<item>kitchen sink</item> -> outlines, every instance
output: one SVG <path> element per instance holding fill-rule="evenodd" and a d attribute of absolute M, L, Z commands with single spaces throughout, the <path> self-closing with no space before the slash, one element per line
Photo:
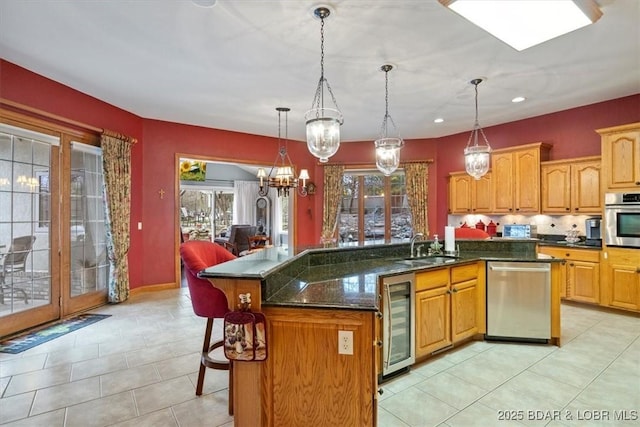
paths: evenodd
<path fill-rule="evenodd" d="M 407 258 L 394 261 L 396 263 L 407 265 L 413 267 L 451 263 L 456 261 L 458 258 L 451 256 L 429 256 L 425 257 Z"/>

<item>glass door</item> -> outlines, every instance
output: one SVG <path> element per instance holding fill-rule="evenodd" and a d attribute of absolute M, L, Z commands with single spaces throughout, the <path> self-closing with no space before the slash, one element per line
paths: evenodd
<path fill-rule="evenodd" d="M 59 210 L 55 208 L 53 194 L 59 194 L 59 138 L 44 130 L 28 129 L 0 122 L 0 337 L 56 319 L 60 317 L 59 288 L 58 284 L 60 276 L 58 258 L 59 233 L 55 232 L 59 223 Z"/>

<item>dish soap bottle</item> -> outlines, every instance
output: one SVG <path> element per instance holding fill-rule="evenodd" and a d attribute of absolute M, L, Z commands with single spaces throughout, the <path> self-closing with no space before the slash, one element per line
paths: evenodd
<path fill-rule="evenodd" d="M 437 234 L 434 234 L 434 240 L 432 244 L 431 242 L 430 249 L 431 254 L 442 254 L 442 245 L 439 241 L 438 236 Z"/>

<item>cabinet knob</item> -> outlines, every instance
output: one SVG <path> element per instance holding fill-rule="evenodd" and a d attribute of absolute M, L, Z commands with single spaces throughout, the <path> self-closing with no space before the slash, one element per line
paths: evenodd
<path fill-rule="evenodd" d="M 383 346 L 383 342 L 381 340 L 377 340 L 379 341 L 375 341 L 377 342 L 375 343 L 377 347 L 381 347 Z"/>
<path fill-rule="evenodd" d="M 566 211 L 570 211 L 570 208 L 568 207 L 565 208 Z"/>
<path fill-rule="evenodd" d="M 385 392 L 384 391 L 382 388 L 378 388 L 378 394 L 381 395 Z"/>
<path fill-rule="evenodd" d="M 377 313 L 376 311 L 376 316 L 378 319 L 382 319 L 383 317 L 383 316 L 382 312 L 378 311 Z"/>
<path fill-rule="evenodd" d="M 579 208 L 575 208 L 575 211 L 579 211 Z"/>
<path fill-rule="evenodd" d="M 640 273 L 640 267 L 637 267 L 636 272 L 636 273 Z"/>
<path fill-rule="evenodd" d="M 635 185 L 640 185 L 640 182 L 636 181 L 638 182 L 635 182 Z"/>

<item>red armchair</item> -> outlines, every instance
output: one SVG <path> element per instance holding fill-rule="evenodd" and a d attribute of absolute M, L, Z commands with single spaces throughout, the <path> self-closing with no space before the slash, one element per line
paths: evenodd
<path fill-rule="evenodd" d="M 204 381 L 204 377 L 206 368 L 229 370 L 229 413 L 233 414 L 232 399 L 232 366 L 227 360 L 223 361 L 215 360 L 208 354 L 223 344 L 223 339 L 211 343 L 211 337 L 214 319 L 223 317 L 229 311 L 227 299 L 223 291 L 213 286 L 209 280 L 198 278 L 198 273 L 208 267 L 237 258 L 223 247 L 209 241 L 193 240 L 180 244 L 180 253 L 183 263 L 193 308 L 196 315 L 207 319 L 196 391 L 196 395 L 201 395 Z"/>

